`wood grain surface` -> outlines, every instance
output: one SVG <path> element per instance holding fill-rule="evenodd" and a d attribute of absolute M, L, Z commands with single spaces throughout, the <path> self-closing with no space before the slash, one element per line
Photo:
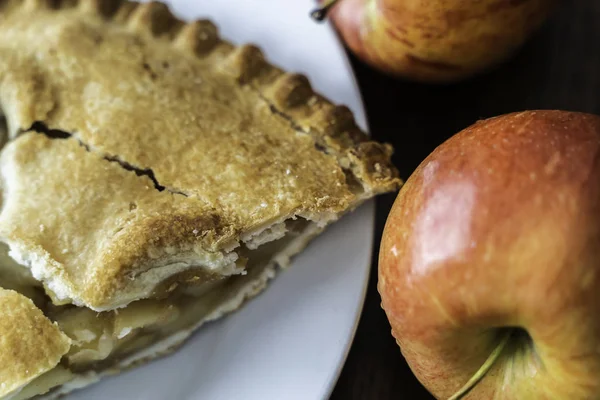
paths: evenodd
<path fill-rule="evenodd" d="M 565 0 L 549 22 L 512 60 L 491 72 L 462 83 L 448 86 L 430 86 L 406 82 L 383 75 L 352 58 L 366 107 L 371 133 L 376 139 L 392 143 L 396 149 L 394 161 L 406 179 L 422 160 L 438 145 L 455 133 L 480 119 L 511 112 L 532 109 L 560 109 L 600 114 L 600 0 Z M 429 400 L 433 399 L 411 373 L 390 333 L 390 327 L 380 306 L 380 298 L 376 290 L 378 245 L 386 218 L 395 196 L 381 196 L 377 201 L 376 247 L 373 255 L 371 278 L 364 310 L 352 348 L 338 382 L 331 396 L 331 400 L 403 400 Z"/>

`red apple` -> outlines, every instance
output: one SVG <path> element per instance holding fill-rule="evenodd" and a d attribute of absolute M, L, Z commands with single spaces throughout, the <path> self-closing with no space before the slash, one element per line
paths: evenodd
<path fill-rule="evenodd" d="M 558 111 L 530 111 L 503 116 L 479 122 L 454 136 L 429 155 L 409 178 L 400 192 L 388 218 L 381 243 L 378 286 L 393 334 L 413 372 L 437 399 L 449 399 L 474 376 L 483 377 L 464 398 L 473 399 L 515 400 L 546 399 L 583 400 L 600 399 L 600 116 Z M 499 351 L 489 370 L 483 366 L 495 349 Z M 508 342 L 504 348 L 499 344 L 507 338 Z"/>
<path fill-rule="evenodd" d="M 328 4 L 338 3 L 331 10 L 331 17 L 342 38 L 352 51 L 365 61 L 381 70 L 397 75 L 420 81 L 431 82 L 449 82 L 466 78 L 497 65 L 511 56 L 543 22 L 549 14 L 556 0 L 343 0 L 333 1 L 329 0 Z"/>

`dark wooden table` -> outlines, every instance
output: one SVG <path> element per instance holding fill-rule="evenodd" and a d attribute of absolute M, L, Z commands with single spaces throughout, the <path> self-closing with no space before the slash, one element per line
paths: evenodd
<path fill-rule="evenodd" d="M 406 179 L 416 167 L 436 146 L 455 133 L 480 119 L 515 111 L 531 109 L 559 109 L 589 112 L 600 114 L 600 0 L 566 0 L 555 15 L 515 58 L 495 71 L 463 83 L 450 86 L 431 86 L 405 82 L 382 75 L 356 60 L 352 60 L 363 95 L 372 134 L 376 139 L 392 143 L 397 150 L 393 161 Z M 370 399 L 379 400 L 429 400 L 433 399 L 412 375 L 390 333 L 390 327 L 380 306 L 380 298 L 376 290 L 377 272 L 377 247 L 373 255 L 371 278 L 365 306 L 353 346 L 331 399 L 336 400 Z M 379 243 L 384 223 L 395 196 L 390 195 L 377 198 L 376 243 Z"/>

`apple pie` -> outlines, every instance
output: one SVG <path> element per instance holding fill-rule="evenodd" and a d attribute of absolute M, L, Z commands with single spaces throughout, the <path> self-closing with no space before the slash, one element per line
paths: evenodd
<path fill-rule="evenodd" d="M 207 20 L 185 23 L 175 18 L 164 4 L 103 0 L 0 0 L 0 128 L 3 146 L 0 155 L 0 184 L 2 191 L 0 221 L 0 399 L 54 398 L 111 374 L 171 351 L 202 324 L 227 314 L 264 289 L 271 277 L 328 225 L 376 194 L 397 190 L 401 182 L 390 161 L 392 147 L 372 141 L 356 126 L 350 111 L 315 93 L 304 76 L 285 72 L 269 63 L 255 45 L 235 46 L 219 37 L 215 25 Z"/>

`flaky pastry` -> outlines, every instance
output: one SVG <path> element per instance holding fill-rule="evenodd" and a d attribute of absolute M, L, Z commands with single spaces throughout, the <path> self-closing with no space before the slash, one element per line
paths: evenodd
<path fill-rule="evenodd" d="M 25 322 L 18 327 L 31 352 L 38 352 L 38 341 L 54 341 L 48 353 L 15 355 L 35 364 L 28 376 L 17 375 L 0 384 L 0 397 L 14 400 L 43 395 L 52 398 L 173 349 L 201 325 L 235 309 L 266 286 L 268 280 L 326 226 L 376 194 L 396 190 L 401 183 L 390 161 L 391 147 L 370 140 L 356 125 L 350 111 L 313 92 L 306 78 L 270 65 L 255 45 L 235 46 L 219 37 L 215 25 L 207 20 L 185 23 L 175 18 L 164 4 L 109 0 L 0 1 L 0 107 L 4 115 L 6 143 L 0 155 L 2 265 L 0 269 L 0 286 L 18 291 L 35 301 L 24 308 L 48 325 L 48 337 L 33 338 Z"/>

